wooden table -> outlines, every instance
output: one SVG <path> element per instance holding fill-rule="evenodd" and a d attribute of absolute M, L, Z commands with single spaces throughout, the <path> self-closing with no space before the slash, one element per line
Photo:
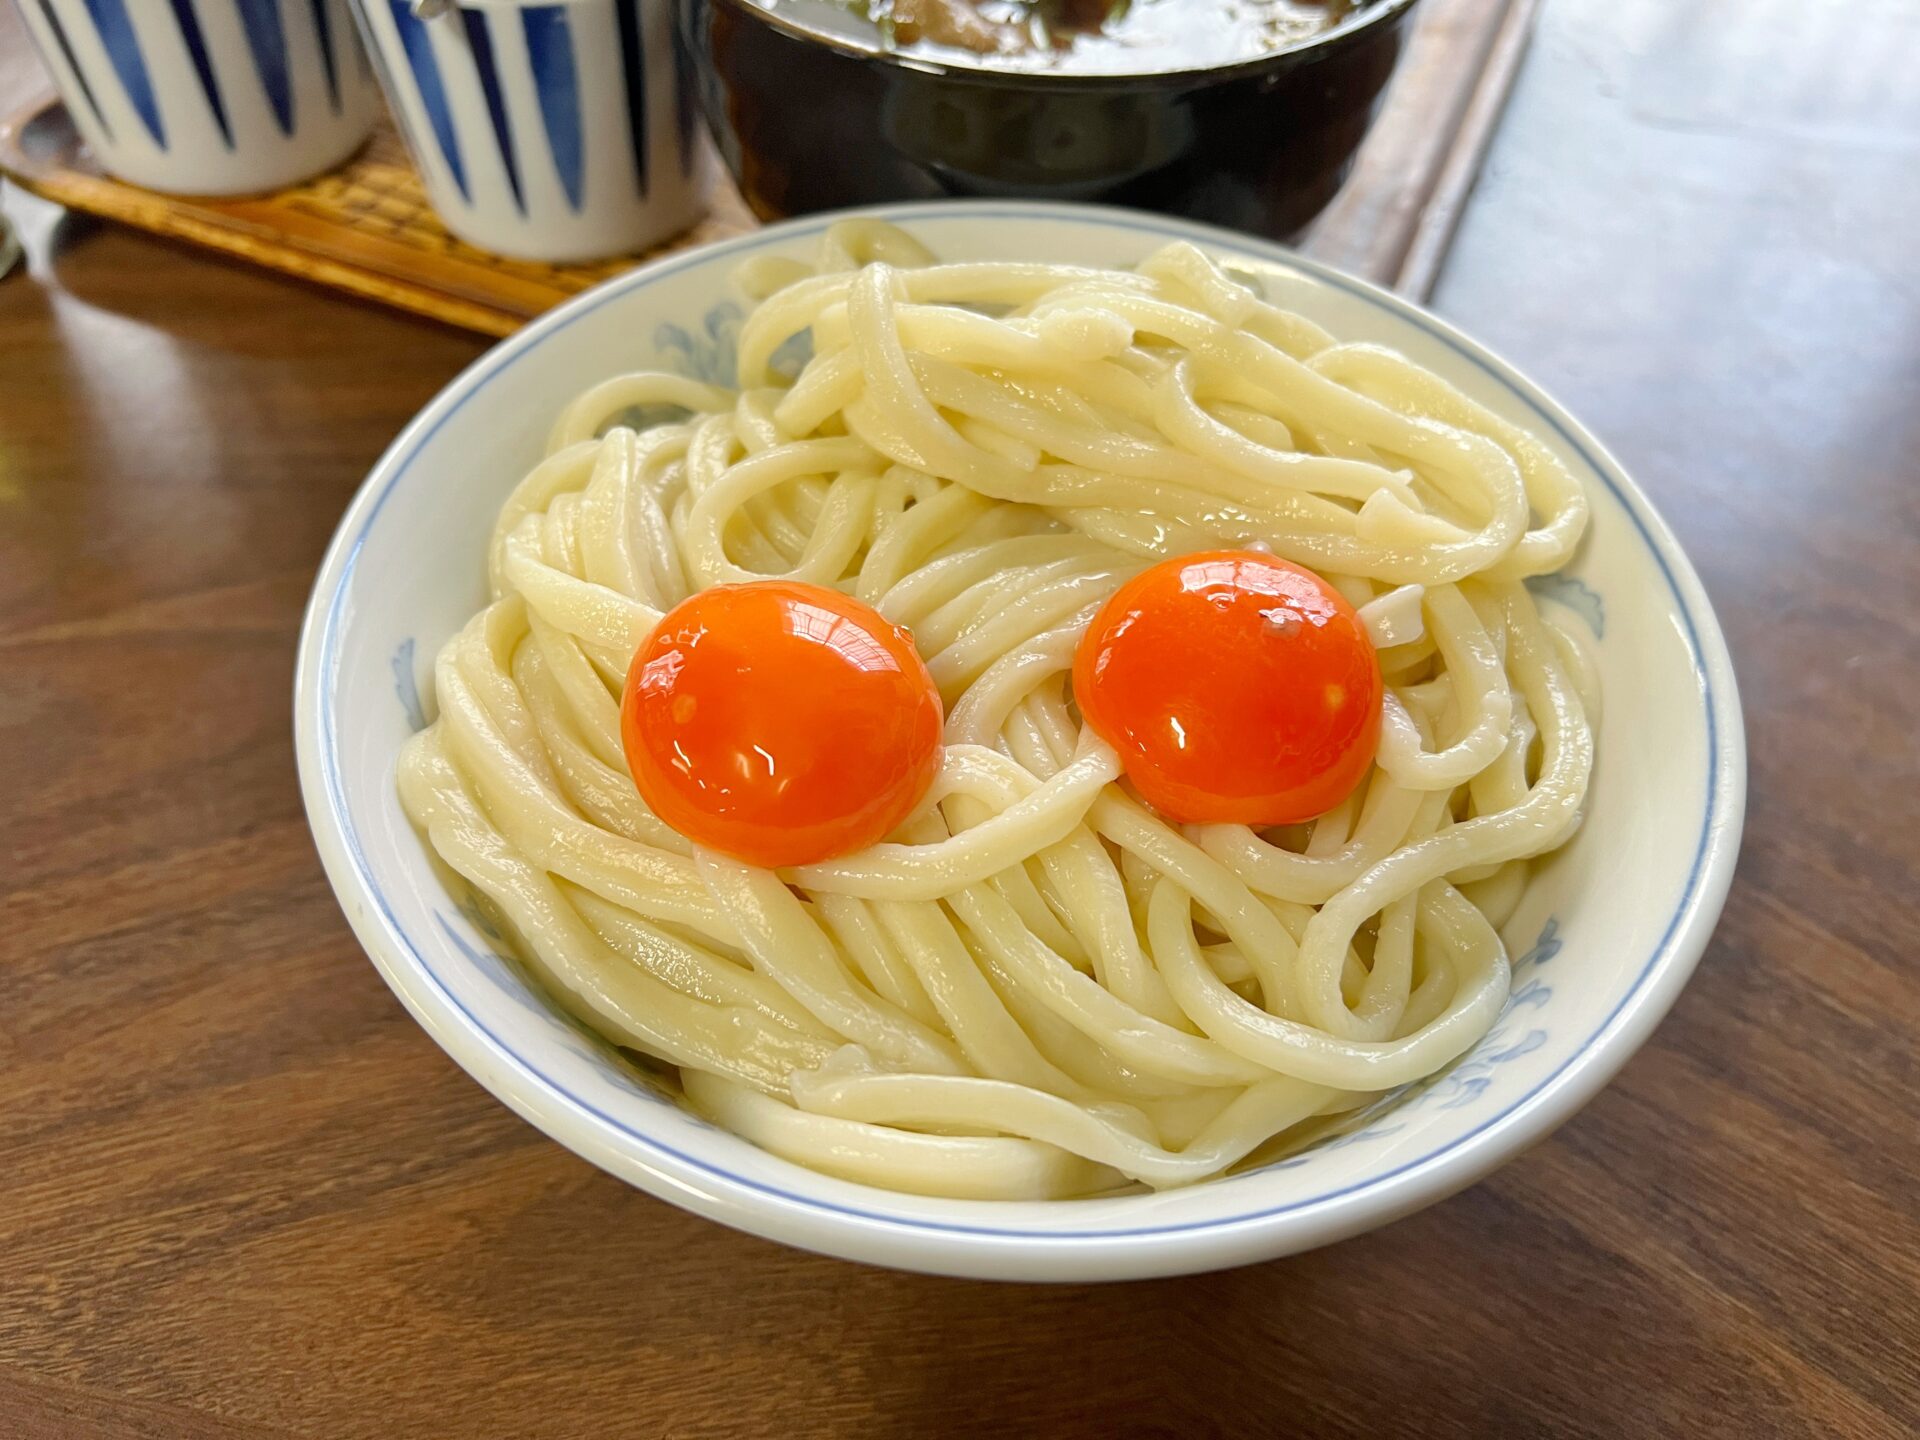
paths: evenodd
<path fill-rule="evenodd" d="M 357 949 L 319 873 L 296 795 L 288 706 L 295 628 L 321 548 L 358 480 L 399 425 L 480 348 L 475 340 L 24 205 L 32 274 L 0 283 L 0 1069 L 0 1436 L 810 1435 L 1911 1436 L 1920 1426 L 1920 1096 L 1914 1061 L 1920 1014 L 1920 262 L 1920 32 L 1906 0 L 1824 7 L 1742 0 L 1553 0 L 1438 290 L 1437 306 L 1539 375 L 1621 453 L 1689 544 L 1730 632 L 1747 706 L 1753 777 L 1746 849 L 1725 919 L 1695 981 L 1645 1053 L 1573 1124 L 1484 1185 L 1374 1236 L 1227 1275 L 1105 1288 L 1021 1288 L 913 1278 L 805 1256 L 695 1220 L 588 1167 L 494 1104 L 409 1021 Z M 0 99 L 35 82 L 11 11 L 0 22 Z"/>

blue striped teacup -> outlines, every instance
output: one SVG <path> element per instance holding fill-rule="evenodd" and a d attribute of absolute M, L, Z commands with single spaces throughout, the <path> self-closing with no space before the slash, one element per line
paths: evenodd
<path fill-rule="evenodd" d="M 708 166 L 684 56 L 674 37 L 670 0 L 464 0 L 353 0 L 385 91 L 435 209 L 449 229 L 474 245 L 502 254 L 548 261 L 586 260 L 632 252 L 686 228 L 703 213 Z"/>
<path fill-rule="evenodd" d="M 341 163 L 367 138 L 378 112 L 378 94 L 345 0 L 16 0 L 78 130 L 103 168 L 122 179 L 163 192 L 217 195 L 266 191 L 295 183 Z"/>

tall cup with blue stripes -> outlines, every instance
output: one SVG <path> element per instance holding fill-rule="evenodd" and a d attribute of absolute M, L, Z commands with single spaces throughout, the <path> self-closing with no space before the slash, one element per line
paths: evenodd
<path fill-rule="evenodd" d="M 383 87 L 435 209 L 451 231 L 478 247 L 510 256 L 558 262 L 594 259 L 635 252 L 687 228 L 704 212 L 709 170 L 688 62 L 675 37 L 670 0 L 353 0 Z"/>
<path fill-rule="evenodd" d="M 380 109 L 377 87 L 344 0 L 16 0 L 77 129 L 102 167 L 122 180 L 173 194 L 227 195 L 260 192 L 288 186 L 342 163 L 367 139 Z"/>

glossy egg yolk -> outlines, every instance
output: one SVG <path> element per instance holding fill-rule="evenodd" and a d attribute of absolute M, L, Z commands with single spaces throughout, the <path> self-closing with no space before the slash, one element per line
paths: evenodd
<path fill-rule="evenodd" d="M 1365 776 L 1376 754 L 1381 720 L 1382 680 L 1373 644 L 1354 610 L 1326 581 L 1303 567 L 1257 552 L 1218 551 L 1185 556 L 1157 564 L 1122 586 L 1092 623 L 1077 650 L 1073 692 L 1086 723 L 1118 751 L 1129 779 L 1148 802 L 1172 820 L 1187 823 L 1232 822 L 1264 826 L 1310 820 L 1339 804 Z"/>
<path fill-rule="evenodd" d="M 786 581 L 708 588 L 670 610 L 632 660 L 621 712 L 625 755 L 638 791 L 655 814 L 690 840 L 753 864 L 776 867 L 814 862 L 875 844 L 901 823 L 925 795 L 939 766 L 943 718 L 939 694 L 908 633 L 856 599 L 823 588 Z"/>

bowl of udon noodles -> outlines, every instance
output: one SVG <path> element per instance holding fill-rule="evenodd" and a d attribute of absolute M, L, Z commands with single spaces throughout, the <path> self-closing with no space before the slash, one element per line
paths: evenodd
<path fill-rule="evenodd" d="M 1590 435 L 1516 370 L 1406 301 L 1261 241 L 1137 212 L 1038 203 L 948 202 L 794 221 L 625 273 L 533 323 L 459 375 L 398 437 L 347 511 L 317 580 L 297 662 L 296 731 L 304 798 L 325 868 L 356 934 L 405 1007 L 478 1082 L 563 1145 L 667 1202 L 763 1237 L 864 1262 L 976 1277 L 1085 1280 L 1190 1272 L 1266 1259 L 1357 1233 L 1451 1194 L 1549 1133 L 1614 1074 L 1676 999 L 1722 907 L 1743 822 L 1745 766 L 1738 697 L 1722 636 L 1694 571 L 1650 503 Z"/>
<path fill-rule="evenodd" d="M 1412 0 L 676 0 L 681 42 L 695 62 L 705 116 L 745 199 L 763 219 L 880 202 L 947 197 L 1033 198 L 1124 204 L 1280 237 L 1299 231 L 1337 193 L 1397 60 Z"/>

